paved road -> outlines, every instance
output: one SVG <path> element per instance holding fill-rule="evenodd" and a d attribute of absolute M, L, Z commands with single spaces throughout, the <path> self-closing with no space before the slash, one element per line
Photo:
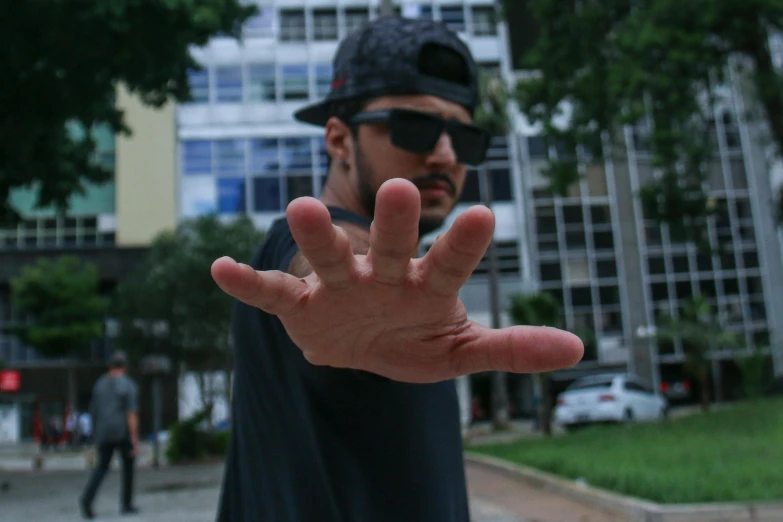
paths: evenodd
<path fill-rule="evenodd" d="M 142 511 L 141 515 L 131 519 L 118 516 L 119 490 L 119 474 L 115 471 L 108 476 L 99 493 L 95 508 L 100 520 L 131 522 L 213 522 L 216 510 L 222 466 L 215 464 L 170 468 L 160 470 L 142 469 L 138 471 L 137 502 Z M 607 515 L 478 467 L 468 465 L 467 472 L 470 491 L 473 522 L 625 522 Z M 76 501 L 87 477 L 86 471 L 0 472 L 0 521 L 5 522 L 75 522 L 79 520 Z M 3 482 L 10 485 L 4 492 Z"/>

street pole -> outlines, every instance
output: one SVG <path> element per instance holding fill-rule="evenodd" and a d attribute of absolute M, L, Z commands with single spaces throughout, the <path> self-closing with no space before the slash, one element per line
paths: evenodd
<path fill-rule="evenodd" d="M 160 467 L 160 450 L 159 435 L 161 428 L 161 420 L 162 398 L 160 376 L 156 375 L 153 379 L 153 429 L 154 433 L 153 444 L 154 451 L 153 462 L 153 467 L 157 469 Z"/>
<path fill-rule="evenodd" d="M 509 423 L 509 401 L 507 385 L 507 376 L 505 372 L 494 372 L 492 378 L 492 401 L 493 423 L 496 428 L 507 428 Z M 499 285 L 499 275 L 496 244 L 493 236 L 487 251 L 489 294 L 491 328 L 500 329 L 500 317 L 498 289 Z M 493 196 L 489 169 L 483 164 L 479 170 L 479 179 L 481 196 L 483 205 L 491 209 Z"/>
<path fill-rule="evenodd" d="M 393 0 L 382 0 L 380 7 L 380 16 L 390 16 L 394 14 L 394 9 Z"/>

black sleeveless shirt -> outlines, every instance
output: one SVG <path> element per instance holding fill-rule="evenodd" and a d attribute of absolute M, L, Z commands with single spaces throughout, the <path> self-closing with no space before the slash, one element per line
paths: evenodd
<path fill-rule="evenodd" d="M 235 369 L 232 412 L 232 431 L 220 502 L 218 522 L 468 522 L 469 515 L 456 389 L 453 380 L 425 385 L 401 383 L 362 371 L 313 366 L 306 361 L 276 317 L 239 302 L 235 304 L 232 329 L 235 348 Z M 258 270 L 287 270 L 297 248 L 285 218 L 275 221 L 251 265 Z M 370 221 L 341 209 L 329 208 L 333 222 L 348 222 L 369 228 Z"/>

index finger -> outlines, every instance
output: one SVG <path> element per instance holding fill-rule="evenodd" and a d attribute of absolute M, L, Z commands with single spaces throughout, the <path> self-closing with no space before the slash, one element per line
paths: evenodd
<path fill-rule="evenodd" d="M 303 197 L 295 200 L 289 204 L 286 213 L 291 232 L 298 247 L 314 271 L 325 285 L 335 287 L 340 287 L 350 282 L 356 274 L 355 258 L 347 235 L 343 229 L 332 224 L 331 217 L 327 208 L 317 199 L 309 197 Z"/>
<path fill-rule="evenodd" d="M 458 216 L 450 229 L 437 239 L 425 256 L 420 261 L 425 288 L 435 295 L 448 296 L 458 293 L 482 259 L 491 241 L 494 230 L 494 215 L 487 207 L 475 206 Z"/>

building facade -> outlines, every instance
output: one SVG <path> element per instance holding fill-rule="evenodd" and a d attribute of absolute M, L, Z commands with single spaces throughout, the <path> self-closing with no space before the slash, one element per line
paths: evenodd
<path fill-rule="evenodd" d="M 683 353 L 681 345 L 659 343 L 644 334 L 663 313 L 676 315 L 683 298 L 700 293 L 708 297 L 728 329 L 737 330 L 747 343 L 766 347 L 780 339 L 781 304 L 773 299 L 783 280 L 780 243 L 764 239 L 777 236 L 771 213 L 769 171 L 754 135 L 760 131 L 742 119 L 741 99 L 731 96 L 715 116 L 716 155 L 711 178 L 711 195 L 726 208 L 710 224 L 710 243 L 724 246 L 721 254 L 703 255 L 691 245 L 672 242 L 667 230 L 644 218 L 636 193 L 654 174 L 644 142 L 644 127 L 626 128 L 623 145 L 600 162 L 583 162 L 581 179 L 565 198 L 552 195 L 540 171 L 553 153 L 520 114 L 512 111 L 514 131 L 507 137 L 494 139 L 486 167 L 493 185 L 500 280 L 501 325 L 510 324 L 506 310 L 511 295 L 538 290 L 552 293 L 563 306 L 563 326 L 583 336 L 588 346 L 585 360 L 574 370 L 555 374 L 563 383 L 582 373 L 626 369 L 638 373 L 657 387 L 662 380 L 677 379 L 682 372 Z M 204 69 L 190 74 L 194 101 L 177 107 L 178 141 L 177 220 L 215 211 L 226 218 L 248 213 L 260 228 L 266 228 L 295 197 L 319 195 L 328 168 L 322 129 L 295 122 L 292 114 L 302 106 L 325 97 L 332 79 L 331 62 L 340 39 L 378 15 L 379 0 L 260 0 L 259 13 L 244 26 L 241 41 L 219 37 L 192 53 Z M 398 12 L 409 17 L 425 17 L 442 21 L 460 33 L 482 67 L 500 72 L 509 82 L 518 75 L 519 53 L 533 45 L 538 30 L 522 2 L 507 11 L 508 23 L 497 22 L 495 1 L 487 0 L 396 1 Z M 487 325 L 491 323 L 486 259 L 460 293 L 472 319 Z M 512 376 L 511 386 L 518 412 L 530 411 L 533 403 L 531 381 L 525 376 Z M 477 175 L 471 175 L 450 224 L 461 211 L 481 201 Z M 481 375 L 474 379 L 475 390 L 489 388 Z M 720 353 L 730 375 L 732 353 Z M 424 238 L 422 248 L 425 252 L 436 234 Z"/>
<path fill-rule="evenodd" d="M 0 423 L 0 442 L 32 439 L 37 424 L 53 416 L 61 416 L 66 409 L 68 388 L 66 364 L 76 364 L 77 408 L 86 408 L 94 380 L 105 368 L 106 358 L 111 349 L 110 329 L 92 345 L 89 355 L 76 361 L 46 359 L 5 332 L 3 328 L 23 319 L 10 301 L 10 282 L 23 268 L 42 258 L 53 258 L 64 254 L 72 255 L 97 267 L 101 292 L 108 296 L 112 294 L 119 281 L 140 263 L 151 240 L 158 232 L 175 227 L 176 139 L 174 106 L 170 104 L 158 110 L 147 108 L 121 88 L 117 94 L 117 103 L 125 112 L 126 122 L 133 131 L 131 136 L 115 136 L 107 129 L 94 129 L 97 145 L 97 160 L 114 171 L 114 179 L 100 186 L 88 186 L 84 195 L 72 196 L 68 213 L 61 217 L 52 209 L 34 209 L 35 193 L 31 190 L 16 190 L 11 197 L 12 205 L 22 214 L 22 221 L 15 227 L 0 229 L 0 358 L 6 367 L 21 373 L 21 387 L 17 392 L 0 395 L 0 418 L 15 420 Z"/>

